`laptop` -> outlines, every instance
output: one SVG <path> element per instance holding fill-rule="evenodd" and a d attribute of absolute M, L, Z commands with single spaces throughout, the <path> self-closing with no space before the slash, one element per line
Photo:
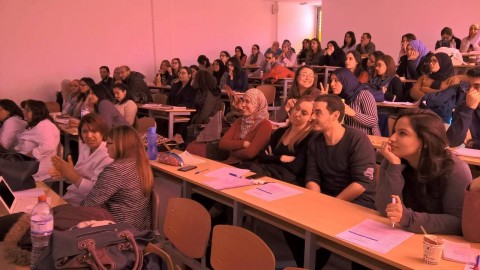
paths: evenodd
<path fill-rule="evenodd" d="M 39 189 L 35 189 L 24 191 L 16 192 L 12 192 L 7 182 L 0 175 L 0 199 L 2 203 L 7 210 L 10 214 L 22 212 L 26 212 L 29 213 L 38 202 L 38 195 L 44 194 L 43 190 Z"/>

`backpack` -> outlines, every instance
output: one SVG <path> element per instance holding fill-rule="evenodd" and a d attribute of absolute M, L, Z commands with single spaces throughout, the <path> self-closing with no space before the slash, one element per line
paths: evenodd
<path fill-rule="evenodd" d="M 422 98 L 420 102 L 420 108 L 426 109 L 430 109 L 442 118 L 445 123 L 450 123 L 451 118 L 453 110 L 456 106 L 465 100 L 466 93 L 469 90 L 470 86 L 469 82 L 461 81 L 460 84 L 453 85 L 441 91 L 429 93 L 425 94 Z"/>

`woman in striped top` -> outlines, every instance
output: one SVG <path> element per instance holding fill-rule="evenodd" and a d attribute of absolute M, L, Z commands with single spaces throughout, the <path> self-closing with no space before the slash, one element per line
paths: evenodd
<path fill-rule="evenodd" d="M 151 192 L 153 192 L 153 176 L 146 152 L 137 133 L 132 127 L 126 126 L 120 126 L 111 130 L 109 138 L 107 142 L 108 152 L 110 156 L 114 161 L 101 172 L 93 188 L 81 205 L 86 206 L 100 206 L 110 212 L 115 218 L 117 222 L 124 222 L 129 224 L 139 230 L 151 229 Z"/>
<path fill-rule="evenodd" d="M 346 125 L 362 130 L 368 135 L 374 135 L 381 136 L 378 124 L 377 106 L 374 98 L 367 88 L 360 83 L 355 75 L 346 68 L 339 68 L 334 71 L 331 76 L 330 86 L 332 89 L 333 93 L 345 100 L 345 119 L 344 121 Z"/>

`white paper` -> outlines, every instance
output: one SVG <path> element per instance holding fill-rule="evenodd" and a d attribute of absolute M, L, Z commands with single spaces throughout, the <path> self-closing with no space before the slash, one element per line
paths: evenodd
<path fill-rule="evenodd" d="M 247 186 L 252 185 L 252 184 L 251 180 L 244 178 L 240 177 L 228 176 L 223 176 L 225 177 L 216 178 L 213 180 L 208 180 L 204 181 L 205 184 L 215 189 L 220 190 L 233 188 Z"/>
<path fill-rule="evenodd" d="M 384 254 L 392 249 L 413 235 L 413 233 L 405 231 L 399 228 L 392 228 L 391 226 L 368 219 L 361 223 L 337 235 L 338 239 L 339 238 Z"/>
<path fill-rule="evenodd" d="M 466 243 L 461 243 L 445 240 L 444 241 L 445 244 L 443 254 L 443 259 L 457 262 L 474 264 L 475 262 L 476 254 L 478 254 L 479 253 L 474 253 L 474 251 L 470 246 L 470 244 Z"/>
<path fill-rule="evenodd" d="M 413 103 L 409 102 L 397 102 L 387 101 L 383 101 L 383 103 L 387 104 L 391 104 L 406 105 L 413 105 Z"/>
<path fill-rule="evenodd" d="M 233 167 L 224 167 L 216 170 L 211 171 L 203 176 L 209 177 L 220 178 L 226 177 L 235 176 L 239 177 L 244 175 L 250 171 L 246 169 L 241 169 Z"/>
<path fill-rule="evenodd" d="M 469 157 L 473 157 L 477 158 L 480 157 L 480 150 L 476 149 L 466 148 L 455 148 L 454 150 L 453 148 L 453 153 L 457 155 L 460 155 Z"/>
<path fill-rule="evenodd" d="M 13 192 L 14 196 L 17 198 L 35 198 L 41 195 L 45 195 L 44 190 L 41 188 L 31 188 L 33 189 L 29 189 L 20 191 Z"/>
<path fill-rule="evenodd" d="M 268 183 L 266 184 L 257 186 L 244 192 L 257 198 L 267 201 L 271 201 L 292 196 L 298 194 L 302 193 L 302 191 L 283 185 L 279 183 Z"/>
<path fill-rule="evenodd" d="M 203 163 L 207 162 L 203 159 L 195 156 L 186 151 L 185 151 L 178 155 L 182 158 L 182 159 L 185 165 L 195 165 Z"/>

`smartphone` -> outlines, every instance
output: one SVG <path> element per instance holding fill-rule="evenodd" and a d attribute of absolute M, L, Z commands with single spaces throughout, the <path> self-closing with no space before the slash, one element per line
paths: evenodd
<path fill-rule="evenodd" d="M 185 166 L 178 169 L 178 171 L 186 172 L 197 168 L 197 166 L 191 165 L 189 166 Z"/>
<path fill-rule="evenodd" d="M 248 179 L 257 179 L 265 176 L 265 175 L 258 173 L 245 177 Z"/>

